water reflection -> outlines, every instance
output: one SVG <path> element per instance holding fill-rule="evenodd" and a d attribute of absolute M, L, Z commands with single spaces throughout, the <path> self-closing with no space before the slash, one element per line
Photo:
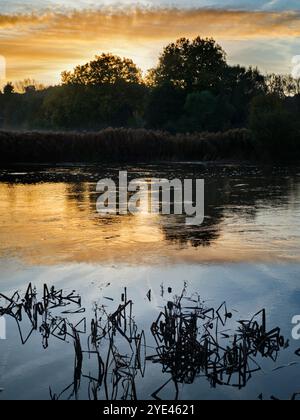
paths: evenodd
<path fill-rule="evenodd" d="M 0 255 L 9 257 L 14 256 L 23 258 L 31 263 L 56 263 L 64 261 L 89 262 L 109 261 L 134 263 L 176 261 L 238 261 L 299 260 L 300 229 L 296 230 L 300 219 L 300 178 L 297 168 L 268 168 L 220 166 L 201 166 L 177 165 L 175 173 L 173 166 L 160 167 L 150 166 L 135 168 L 43 168 L 18 172 L 2 170 L 0 176 Z M 128 169 L 131 178 L 143 177 L 180 178 L 205 178 L 205 223 L 201 226 L 186 227 L 184 216 L 166 216 L 145 214 L 104 217 L 96 213 L 96 182 L 103 177 L 117 178 L 119 169 Z"/>
<path fill-rule="evenodd" d="M 251 167 L 174 164 L 160 167 L 150 165 L 130 168 L 109 167 L 24 168 L 0 170 L 0 231 L 1 287 L 0 312 L 7 315 L 10 338 L 1 343 L 1 354 L 10 356 L 6 373 L 1 380 L 2 396 L 13 398 L 91 399 L 182 398 L 236 398 L 239 387 L 239 397 L 254 398 L 262 391 L 261 399 L 271 396 L 290 397 L 297 387 L 299 374 L 298 360 L 277 326 L 282 328 L 286 337 L 290 336 L 292 318 L 299 310 L 300 170 L 296 168 L 263 168 Z M 103 217 L 96 213 L 96 182 L 103 177 L 117 178 L 120 169 L 128 169 L 131 178 L 204 178 L 206 183 L 205 222 L 201 227 L 186 227 L 184 216 L 163 216 L 146 214 Z M 17 289 L 24 290 L 29 280 L 39 285 L 37 290 L 31 285 L 24 294 L 12 292 Z M 199 296 L 199 290 L 203 291 L 208 301 Z M 181 290 L 185 279 L 190 284 Z M 46 282 L 56 287 L 42 287 Z M 225 298 L 231 305 L 221 304 Z M 291 347 L 296 347 L 298 342 L 291 342 Z M 232 261 L 244 264 L 227 264 Z"/>
<path fill-rule="evenodd" d="M 268 330 L 265 308 L 248 320 L 236 320 L 233 312 L 229 312 L 225 301 L 217 308 L 208 305 L 196 291 L 189 296 L 187 283 L 180 294 L 172 296 L 172 288 L 168 289 L 169 299 L 163 309 L 148 327 L 145 331 L 140 328 L 135 318 L 134 303 L 128 296 L 126 287 L 118 305 L 114 304 L 110 311 L 105 303 L 95 306 L 92 311 L 81 307 L 81 297 L 74 291 L 69 293 L 44 285 L 42 297 L 30 283 L 23 297 L 17 291 L 11 297 L 0 294 L 0 314 L 13 318 L 16 322 L 23 346 L 27 343 L 33 333 L 41 335 L 43 348 L 47 350 L 50 340 L 59 340 L 74 346 L 74 374 L 71 383 L 59 392 L 55 391 L 55 384 L 50 385 L 50 398 L 54 400 L 61 399 L 80 399 L 82 386 L 88 389 L 83 395 L 88 395 L 89 399 L 124 400 L 138 400 L 136 381 L 137 377 L 147 380 L 146 363 L 161 365 L 161 372 L 156 379 L 156 386 L 152 393 L 151 397 L 160 401 L 164 389 L 172 383 L 173 391 L 168 388 L 167 399 L 180 399 L 179 385 L 192 384 L 200 378 L 206 378 L 212 388 L 226 386 L 235 387 L 239 389 L 246 387 L 253 375 L 262 369 L 261 364 L 268 359 L 276 363 L 279 352 L 289 347 L 289 342 L 284 340 L 279 327 Z M 156 346 L 148 346 L 152 334 Z M 151 301 L 151 290 L 147 296 Z"/>

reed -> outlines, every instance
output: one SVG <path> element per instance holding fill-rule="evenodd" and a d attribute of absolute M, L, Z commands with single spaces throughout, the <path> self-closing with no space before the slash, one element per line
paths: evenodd
<path fill-rule="evenodd" d="M 166 132 L 142 129 L 108 128 L 98 132 L 36 132 L 0 131 L 0 162 L 5 163 L 29 162 L 34 163 L 71 162 L 90 162 L 113 161 L 117 162 L 130 161 L 139 161 L 188 160 L 246 159 L 255 159 L 257 154 L 255 143 L 249 130 L 245 129 L 236 129 L 225 132 L 211 133 L 178 134 L 174 135 Z"/>

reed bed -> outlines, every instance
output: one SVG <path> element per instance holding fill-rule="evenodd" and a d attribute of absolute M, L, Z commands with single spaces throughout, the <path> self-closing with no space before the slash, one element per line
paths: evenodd
<path fill-rule="evenodd" d="M 211 133 L 178 134 L 174 135 L 166 132 L 137 129 L 117 129 L 110 128 L 97 132 L 36 132 L 0 131 L 0 162 L 15 163 L 26 162 L 35 163 L 70 162 L 90 162 L 113 161 L 117 162 L 130 161 L 139 161 L 190 160 L 255 159 L 257 155 L 256 145 L 249 130 L 245 129 L 236 129 L 225 132 Z"/>

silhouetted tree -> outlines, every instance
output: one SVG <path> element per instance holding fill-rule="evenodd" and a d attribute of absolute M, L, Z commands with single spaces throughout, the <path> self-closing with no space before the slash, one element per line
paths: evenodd
<path fill-rule="evenodd" d="M 300 94 L 300 79 L 295 79 L 290 75 L 268 74 L 266 77 L 266 82 L 269 94 L 275 95 L 281 98 L 285 98 L 287 96 L 292 96 Z"/>
<path fill-rule="evenodd" d="M 141 70 L 136 66 L 132 60 L 125 58 L 121 58 L 111 54 L 103 54 L 99 56 L 96 56 L 94 60 L 84 65 L 76 66 L 73 72 L 66 71 L 62 73 L 62 80 L 63 84 L 96 85 L 107 84 L 105 83 L 113 84 L 117 82 L 122 81 L 129 83 L 140 83 L 142 79 Z"/>
<path fill-rule="evenodd" d="M 12 83 L 10 82 L 9 82 L 4 86 L 3 91 L 4 95 L 11 95 L 14 91 L 14 87 Z"/>
<path fill-rule="evenodd" d="M 223 93 L 228 99 L 235 110 L 232 121 L 233 125 L 239 127 L 246 126 L 249 113 L 249 107 L 253 98 L 257 96 L 266 94 L 267 88 L 264 76 L 255 68 L 247 68 L 239 66 L 234 66 L 230 67 L 228 66 L 226 70 L 226 74 L 223 80 L 222 88 L 221 89 Z"/>
<path fill-rule="evenodd" d="M 42 108 L 45 122 L 49 124 L 49 128 L 62 129 L 99 129 L 109 126 L 137 126 L 144 105 L 145 87 L 142 85 L 119 82 L 114 85 L 106 84 L 95 86 L 90 85 L 86 86 L 82 85 L 65 85 L 50 89 L 44 100 Z"/>
<path fill-rule="evenodd" d="M 97 130 L 107 127 L 143 127 L 161 129 L 172 132 L 218 132 L 229 130 L 229 138 L 236 132 L 246 137 L 245 144 L 251 143 L 250 130 L 230 130 L 232 128 L 250 128 L 254 138 L 253 151 L 258 144 L 262 153 L 279 159 L 299 157 L 300 119 L 300 80 L 287 75 L 262 75 L 258 69 L 227 65 L 225 51 L 212 39 L 203 39 L 198 37 L 193 40 L 183 38 L 166 46 L 161 55 L 157 67 L 149 71 L 144 81 L 141 72 L 132 60 L 109 54 L 103 54 L 86 64 L 77 66 L 73 71 L 62 73 L 62 85 L 46 88 L 33 80 L 29 79 L 13 84 L 8 82 L 0 96 L 0 127 L 6 129 L 90 130 Z M 206 146 L 210 151 L 210 156 L 214 156 L 214 144 L 207 141 Z M 230 140 L 223 145 L 229 144 L 228 157 L 233 144 L 242 144 Z M 226 134 L 218 133 L 216 137 L 226 138 Z M 201 148 L 204 144 L 194 143 Z M 205 138 L 211 134 L 202 134 Z"/>
<path fill-rule="evenodd" d="M 181 121 L 182 128 L 185 128 L 192 132 L 199 131 L 216 131 L 229 129 L 231 126 L 231 120 L 234 113 L 234 109 L 225 96 L 218 95 L 218 96 L 208 91 L 203 91 L 201 92 L 195 92 L 188 95 L 186 101 L 184 108 L 185 113 Z"/>
<path fill-rule="evenodd" d="M 45 86 L 41 83 L 40 83 L 33 79 L 28 78 L 23 80 L 22 80 L 14 83 L 15 91 L 19 93 L 24 93 L 28 92 L 44 90 L 45 88 Z"/>
<path fill-rule="evenodd" d="M 275 95 L 267 95 L 254 98 L 251 105 L 249 120 L 249 125 L 255 138 L 259 143 L 263 152 L 279 160 L 299 157 L 299 145 L 300 131 L 299 120 L 295 119 L 295 115 L 288 111 L 286 108 L 284 100 Z"/>
<path fill-rule="evenodd" d="M 186 122 L 190 131 L 208 131 L 211 125 L 213 125 L 213 121 L 217 105 L 217 97 L 212 93 L 208 91 L 204 91 L 200 92 L 196 92 L 192 93 L 187 96 L 185 105 L 184 110 L 187 117 L 187 121 Z"/>
<path fill-rule="evenodd" d="M 174 86 L 182 88 L 190 92 L 194 90 L 198 91 L 207 90 L 215 91 L 219 89 L 226 66 L 226 55 L 222 48 L 212 39 L 203 39 L 198 37 L 191 41 L 185 38 L 181 38 L 174 43 L 169 44 L 164 50 L 159 59 L 158 67 L 149 71 L 148 79 L 152 85 L 160 85 L 166 83 L 172 83 Z"/>
<path fill-rule="evenodd" d="M 167 128 L 171 131 L 175 130 L 176 121 L 182 116 L 185 99 L 185 92 L 180 88 L 170 83 L 166 82 L 151 89 L 146 110 L 145 118 L 149 127 L 156 128 Z"/>

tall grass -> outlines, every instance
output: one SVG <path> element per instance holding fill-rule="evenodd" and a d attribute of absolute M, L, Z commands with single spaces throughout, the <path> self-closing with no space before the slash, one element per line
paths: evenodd
<path fill-rule="evenodd" d="M 0 131 L 0 162 L 5 163 L 21 162 L 40 163 L 65 162 L 90 162 L 113 161 L 117 162 L 134 161 L 193 160 L 240 159 L 250 159 L 255 157 L 256 149 L 250 131 L 245 129 L 232 130 L 225 132 L 214 133 L 180 134 L 174 135 L 164 132 L 139 129 L 115 129 L 110 128 L 97 132 L 69 132 L 65 133 L 59 132 L 30 132 Z"/>

